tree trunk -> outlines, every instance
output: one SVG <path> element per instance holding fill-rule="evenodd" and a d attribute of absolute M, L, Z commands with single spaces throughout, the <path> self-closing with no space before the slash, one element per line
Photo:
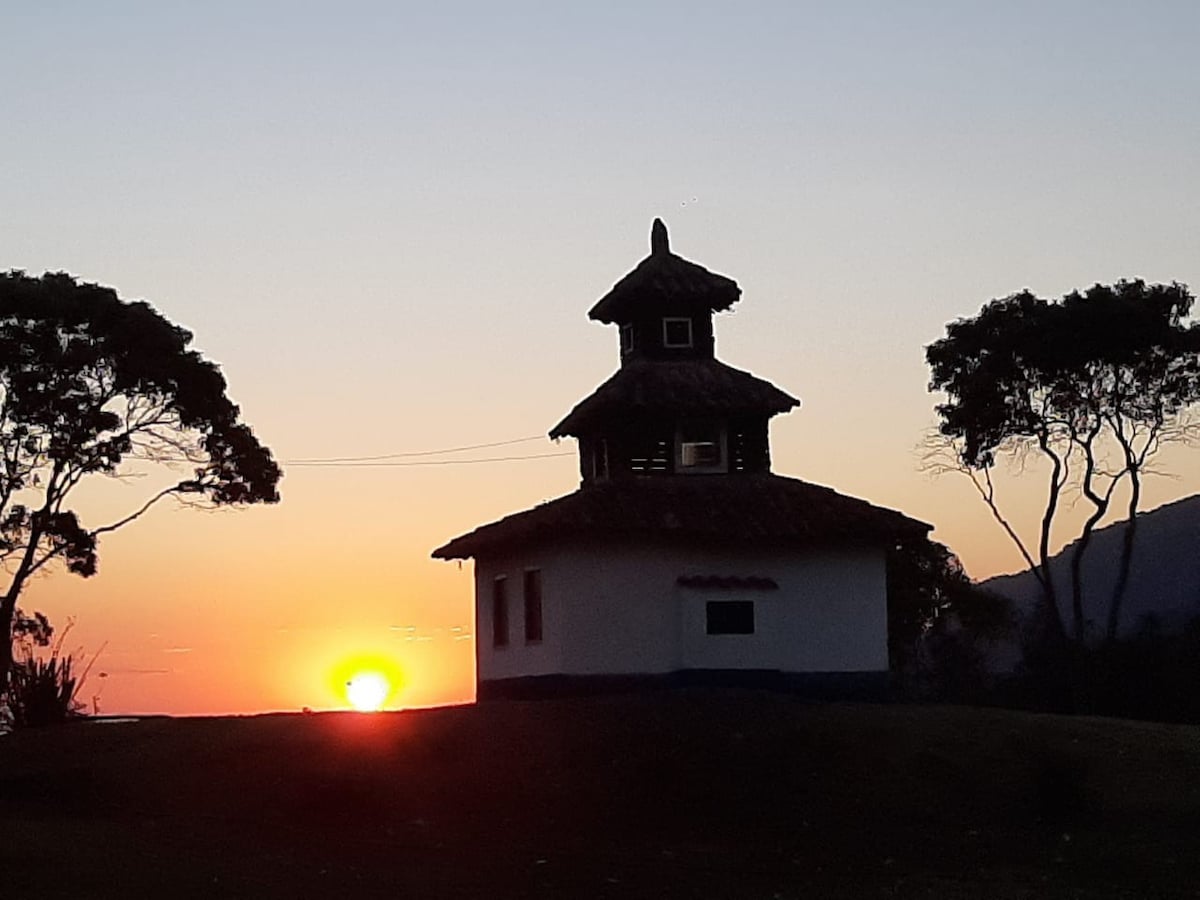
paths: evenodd
<path fill-rule="evenodd" d="M 43 533 L 38 517 L 46 514 L 50 507 L 49 486 L 47 499 L 41 510 L 34 514 L 33 522 L 21 560 L 13 575 L 7 591 L 0 600 L 0 690 L 6 690 L 13 662 L 13 624 L 17 601 L 30 574 L 34 569 L 34 561 Z M 58 477 L 59 469 L 57 464 L 51 482 Z"/>
<path fill-rule="evenodd" d="M 15 613 L 16 592 L 11 590 L 9 594 L 0 599 L 0 656 L 0 695 L 4 695 L 13 661 L 12 626 Z"/>
<path fill-rule="evenodd" d="M 1108 498 L 1095 494 L 1090 487 L 1085 489 L 1085 494 L 1095 508 L 1093 512 L 1086 521 L 1071 553 L 1070 564 L 1074 639 L 1082 648 L 1086 642 L 1086 635 L 1083 602 L 1082 564 L 1095 528 L 1107 512 L 1109 504 Z"/>
<path fill-rule="evenodd" d="M 1120 624 L 1120 614 L 1130 575 L 1138 518 L 1137 508 L 1140 500 L 1140 476 L 1134 469 L 1131 473 L 1131 492 L 1118 567 L 1118 572 L 1109 606 L 1106 633 L 1106 643 L 1110 645 L 1115 642 Z"/>
<path fill-rule="evenodd" d="M 1042 575 L 1043 598 L 1047 608 L 1048 621 L 1056 638 L 1060 640 L 1067 640 L 1061 612 L 1057 603 L 1057 592 L 1050 569 L 1050 555 L 1049 546 L 1053 521 L 1056 513 L 1061 487 L 1062 462 L 1057 455 L 1051 452 L 1043 438 L 1041 445 L 1044 452 L 1051 458 L 1053 466 L 1046 506 L 1042 518 L 1039 540 L 1039 565 Z"/>
<path fill-rule="evenodd" d="M 1082 614 L 1077 616 L 1073 629 L 1074 635 L 1068 635 L 1057 602 L 1058 592 L 1053 579 L 1050 564 L 1050 545 L 1051 531 L 1061 494 L 1064 477 L 1064 461 L 1052 451 L 1043 435 L 1039 440 L 1042 450 L 1052 460 L 1052 471 L 1046 506 L 1042 517 L 1039 545 L 1039 559 L 1043 577 L 1043 591 L 1049 615 L 1050 646 L 1046 648 L 1057 661 L 1052 664 L 1053 673 L 1045 673 L 1054 683 L 1047 683 L 1046 688 L 1058 696 L 1060 704 L 1072 712 L 1086 711 L 1091 705 L 1090 687 L 1087 673 L 1086 646 L 1078 636 L 1082 633 Z"/>
<path fill-rule="evenodd" d="M 1083 606 L 1082 575 L 1083 558 L 1090 543 L 1092 529 L 1102 513 L 1093 513 L 1086 524 L 1071 553 L 1070 564 L 1071 595 L 1073 622 L 1073 640 L 1081 646 L 1085 644 L 1085 622 Z"/>

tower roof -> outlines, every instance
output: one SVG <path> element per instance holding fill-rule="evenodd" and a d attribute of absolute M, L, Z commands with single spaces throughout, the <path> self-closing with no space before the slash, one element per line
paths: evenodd
<path fill-rule="evenodd" d="M 629 321 L 643 304 L 668 304 L 688 306 L 711 313 L 727 309 L 739 299 L 741 291 L 734 280 L 712 272 L 671 252 L 667 230 L 661 219 L 655 219 L 651 231 L 651 253 L 630 272 L 618 281 L 608 293 L 597 302 L 589 312 L 589 318 L 608 324 Z"/>
<path fill-rule="evenodd" d="M 786 412 L 799 405 L 799 401 L 765 380 L 714 359 L 690 359 L 674 361 L 634 361 L 626 364 L 570 412 L 549 434 L 552 439 L 585 433 L 598 425 L 634 412 L 660 414 L 670 417 L 753 414 L 769 416 Z"/>

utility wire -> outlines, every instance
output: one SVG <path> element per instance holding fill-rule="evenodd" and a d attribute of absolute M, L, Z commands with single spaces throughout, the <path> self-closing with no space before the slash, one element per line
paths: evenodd
<path fill-rule="evenodd" d="M 469 459 L 447 460 L 397 461 L 387 459 L 363 459 L 348 461 L 294 461 L 284 464 L 293 467 L 328 468 L 393 467 L 441 466 L 500 462 L 572 456 L 574 453 L 552 453 Z"/>
<path fill-rule="evenodd" d="M 434 450 L 402 452 L 372 456 L 356 456 L 313 458 L 302 458 L 282 461 L 284 465 L 310 465 L 364 463 L 406 458 L 434 456 L 525 443 L 544 439 L 541 434 L 528 437 Z M 514 458 L 530 458 L 528 457 L 510 457 Z M 469 459 L 460 462 L 471 462 Z M 481 461 L 496 461 L 494 460 L 477 460 Z"/>

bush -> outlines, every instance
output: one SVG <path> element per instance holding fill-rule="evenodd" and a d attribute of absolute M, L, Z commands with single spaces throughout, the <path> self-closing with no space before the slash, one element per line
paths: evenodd
<path fill-rule="evenodd" d="M 61 723 L 85 714 L 85 705 L 77 698 L 94 658 L 80 671 L 76 657 L 62 652 L 63 639 L 70 630 L 70 622 L 51 647 L 50 638 L 53 630 L 43 615 L 36 614 L 24 620 L 31 625 L 27 628 L 14 627 L 14 659 L 7 684 L 0 689 L 0 724 L 12 729 Z"/>
<path fill-rule="evenodd" d="M 1025 636 L 1023 665 L 1005 685 L 998 702 L 1004 705 L 1049 712 L 1073 712 L 1157 721 L 1200 723 L 1200 617 L 1181 627 L 1167 631 L 1148 616 L 1135 634 L 1101 646 L 1067 649 L 1076 655 L 1069 659 L 1061 645 Z"/>
<path fill-rule="evenodd" d="M 994 681 L 988 670 L 988 656 L 995 646 L 1007 639 L 1015 626 L 1011 603 L 1007 599 L 983 589 L 970 580 L 957 557 L 946 546 L 923 538 L 898 545 L 889 555 L 887 568 L 889 656 L 894 694 L 905 699 L 980 703 L 989 700 Z"/>
<path fill-rule="evenodd" d="M 1138 634 L 1097 652 L 1096 669 L 1099 685 L 1099 712 L 1123 717 L 1182 722 L 1200 722 L 1200 617 L 1179 631 L 1163 633 L 1156 622 L 1144 621 Z"/>
<path fill-rule="evenodd" d="M 14 661 L 5 698 L 13 728 L 17 728 L 61 723 L 82 713 L 83 705 L 75 698 L 81 681 L 76 674 L 74 657 L 70 655 L 63 657 L 53 654 L 46 658 L 32 656 Z"/>

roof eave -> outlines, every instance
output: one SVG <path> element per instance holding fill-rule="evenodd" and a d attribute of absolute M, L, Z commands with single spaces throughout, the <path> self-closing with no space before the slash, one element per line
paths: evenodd
<path fill-rule="evenodd" d="M 588 312 L 589 319 L 607 324 L 615 324 L 625 316 L 627 306 L 647 297 L 658 299 L 681 299 L 702 305 L 711 312 L 720 312 L 728 309 L 741 298 L 741 289 L 733 279 L 710 271 L 699 265 L 672 253 L 660 258 L 652 254 L 641 261 L 635 268 L 620 279 Z M 693 277 L 706 283 L 707 289 L 701 292 L 689 292 L 673 297 L 663 294 L 660 288 L 638 284 L 644 279 L 652 280 L 653 276 L 647 274 L 647 267 L 662 266 L 664 257 L 670 261 L 668 265 L 694 271 Z"/>
<path fill-rule="evenodd" d="M 889 529 L 873 529 L 855 536 L 799 538 L 794 537 L 744 538 L 685 532 L 674 533 L 661 530 L 647 530 L 644 535 L 667 542 L 676 541 L 693 545 L 708 543 L 724 548 L 736 549 L 740 547 L 802 549 L 831 547 L 863 546 L 867 547 L 884 546 L 907 534 L 925 536 L 933 529 L 932 525 L 905 517 L 907 521 Z M 535 540 L 594 540 L 614 537 L 629 537 L 629 532 L 616 533 L 605 528 L 560 529 L 553 534 L 490 535 L 473 532 L 455 539 L 431 552 L 432 558 L 448 561 L 477 558 L 481 553 Z"/>
<path fill-rule="evenodd" d="M 603 411 L 580 410 L 575 408 L 548 432 L 548 437 L 554 441 L 567 437 L 580 437 L 589 430 L 587 423 L 592 420 L 605 418 Z M 801 405 L 800 401 L 785 394 L 790 402 L 770 407 L 744 410 L 746 413 L 765 415 L 768 419 L 778 415 L 787 413 Z M 712 413 L 699 412 L 692 414 L 699 417 L 712 415 Z M 646 406 L 646 411 L 653 411 L 654 407 Z"/>

